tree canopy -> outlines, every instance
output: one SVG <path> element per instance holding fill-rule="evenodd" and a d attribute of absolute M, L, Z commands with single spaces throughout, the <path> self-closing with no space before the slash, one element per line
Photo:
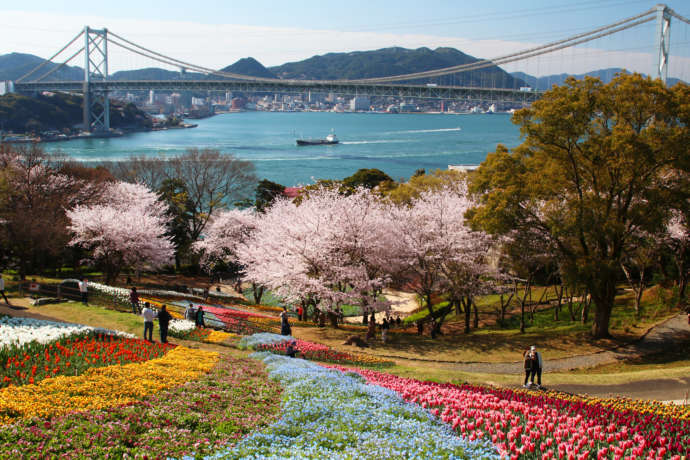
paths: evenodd
<path fill-rule="evenodd" d="M 680 83 L 670 89 L 661 82 L 634 75 L 620 75 L 608 84 L 592 78 L 582 80 L 568 79 L 563 87 L 555 87 L 530 107 L 516 113 L 512 121 L 519 125 L 524 142 L 512 151 L 501 145 L 491 153 L 472 177 L 472 189 L 481 203 L 468 213 L 474 224 L 496 234 L 507 235 L 513 232 L 535 232 L 553 248 L 566 276 L 581 281 L 587 288 L 596 306 L 592 333 L 596 337 L 607 337 L 622 257 L 634 250 L 638 232 L 661 233 L 670 216 L 668 199 L 683 192 L 676 177 L 687 177 L 688 167 L 687 85 Z M 687 206 L 687 201 L 675 199 L 679 206 Z"/>

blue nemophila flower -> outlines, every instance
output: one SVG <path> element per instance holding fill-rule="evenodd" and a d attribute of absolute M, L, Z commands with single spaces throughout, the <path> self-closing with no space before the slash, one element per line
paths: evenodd
<path fill-rule="evenodd" d="M 284 399 L 282 405 L 282 418 L 265 430 L 251 434 L 232 449 L 218 454 L 211 458 L 250 459 L 346 459 L 366 458 L 389 459 L 456 459 L 475 458 L 498 459 L 499 455 L 493 446 L 486 442 L 471 442 L 457 436 L 452 430 L 423 408 L 406 402 L 393 391 L 366 383 L 360 378 L 336 370 L 328 369 L 307 361 L 265 353 L 254 353 L 254 357 L 262 359 L 267 364 L 271 378 L 278 380 L 284 388 Z"/>
<path fill-rule="evenodd" d="M 270 345 L 283 342 L 290 340 L 294 340 L 292 336 L 287 336 L 270 333 L 258 333 L 250 336 L 246 336 L 241 339 L 237 346 L 241 349 L 256 349 L 257 346 L 262 345 Z"/>

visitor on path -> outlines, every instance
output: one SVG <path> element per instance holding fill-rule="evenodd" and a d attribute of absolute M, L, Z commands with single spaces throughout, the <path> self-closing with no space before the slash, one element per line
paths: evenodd
<path fill-rule="evenodd" d="M 88 305 L 88 287 L 87 289 L 88 282 L 86 278 L 81 278 L 80 282 L 79 283 L 79 289 L 81 296 L 82 303 L 85 305 Z"/>
<path fill-rule="evenodd" d="M 205 312 L 200 304 L 196 311 L 195 319 L 195 323 L 198 328 L 205 328 L 204 316 Z"/>
<path fill-rule="evenodd" d="M 167 343 L 167 336 L 169 323 L 172 318 L 170 314 L 167 310 L 166 304 L 163 304 L 158 314 L 158 317 L 160 333 L 161 343 Z"/>
<path fill-rule="evenodd" d="M 387 337 L 388 331 L 390 327 L 390 324 L 387 318 L 384 318 L 381 326 L 382 334 L 382 342 L 385 344 L 387 341 Z"/>
<path fill-rule="evenodd" d="M 145 302 L 141 315 L 144 319 L 144 339 L 152 343 L 153 323 L 155 316 L 154 311 L 150 308 L 150 304 L 147 302 Z"/>
<path fill-rule="evenodd" d="M 523 387 L 529 388 L 528 383 L 532 370 L 533 363 L 533 359 L 529 349 L 526 349 L 523 354 L 525 378 L 524 379 Z"/>
<path fill-rule="evenodd" d="M 286 355 L 292 358 L 296 358 L 296 353 L 300 352 L 297 348 L 297 344 L 295 340 L 293 340 L 288 343 L 288 345 L 286 349 Z"/>
<path fill-rule="evenodd" d="M 193 305 L 191 301 L 189 301 L 185 309 L 184 316 L 185 320 L 195 321 L 195 315 L 193 311 Z"/>
<path fill-rule="evenodd" d="M 532 368 L 530 377 L 530 381 L 533 386 L 535 374 L 537 377 L 537 388 L 541 388 L 542 363 L 542 358 L 541 353 L 537 351 L 535 346 L 531 346 L 530 351 L 532 358 Z"/>
<path fill-rule="evenodd" d="M 204 302 L 207 302 L 210 292 L 209 294 L 209 289 L 207 286 L 205 289 L 204 287 L 203 294 L 204 298 Z"/>
<path fill-rule="evenodd" d="M 281 327 L 281 335 L 287 336 L 291 335 L 291 328 L 289 324 L 288 317 L 288 313 L 286 307 L 283 307 L 283 311 L 280 313 Z"/>
<path fill-rule="evenodd" d="M 132 285 L 130 292 L 130 300 L 132 308 L 132 311 L 135 315 L 139 313 L 139 298 L 136 287 Z"/>
<path fill-rule="evenodd" d="M 366 337 L 367 341 L 370 341 L 375 339 L 376 331 L 376 323 L 374 313 L 372 313 L 370 318 L 368 322 L 368 328 Z"/>
<path fill-rule="evenodd" d="M 297 307 L 298 320 L 301 321 L 305 320 L 304 319 L 304 310 L 302 306 L 301 305 Z"/>
<path fill-rule="evenodd" d="M 10 305 L 5 293 L 5 283 L 1 273 L 0 274 L 0 292 L 2 295 L 7 305 Z"/>

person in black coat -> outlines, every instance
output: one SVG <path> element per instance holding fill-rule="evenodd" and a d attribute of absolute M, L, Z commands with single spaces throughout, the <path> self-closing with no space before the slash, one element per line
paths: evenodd
<path fill-rule="evenodd" d="M 170 314 L 167 310 L 166 304 L 163 304 L 160 311 L 158 313 L 158 317 L 160 333 L 161 343 L 167 343 L 167 336 L 169 323 L 172 318 Z"/>
<path fill-rule="evenodd" d="M 281 327 L 281 335 L 282 335 L 286 336 L 291 335 L 291 328 L 288 319 L 288 313 L 286 307 L 283 307 L 283 311 L 280 313 Z"/>
<path fill-rule="evenodd" d="M 204 315 L 204 311 L 201 305 L 199 305 L 198 310 L 197 308 L 195 322 L 197 327 L 201 328 L 205 328 Z"/>

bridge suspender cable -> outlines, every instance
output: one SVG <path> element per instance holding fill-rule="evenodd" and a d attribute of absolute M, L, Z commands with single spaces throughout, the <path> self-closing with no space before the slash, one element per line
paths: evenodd
<path fill-rule="evenodd" d="M 55 54 L 33 69 L 29 72 L 17 79 L 16 82 L 21 82 L 30 75 L 34 73 L 45 65 L 50 62 L 61 53 L 71 45 L 79 38 L 83 35 L 84 31 L 83 30 Z M 69 59 L 71 60 L 74 56 Z"/>
<path fill-rule="evenodd" d="M 77 51 L 69 58 L 58 66 L 57 66 L 41 76 L 35 80 L 32 81 L 36 82 L 40 82 L 41 81 L 53 73 L 61 69 L 85 49 L 86 48 L 82 47 Z"/>

